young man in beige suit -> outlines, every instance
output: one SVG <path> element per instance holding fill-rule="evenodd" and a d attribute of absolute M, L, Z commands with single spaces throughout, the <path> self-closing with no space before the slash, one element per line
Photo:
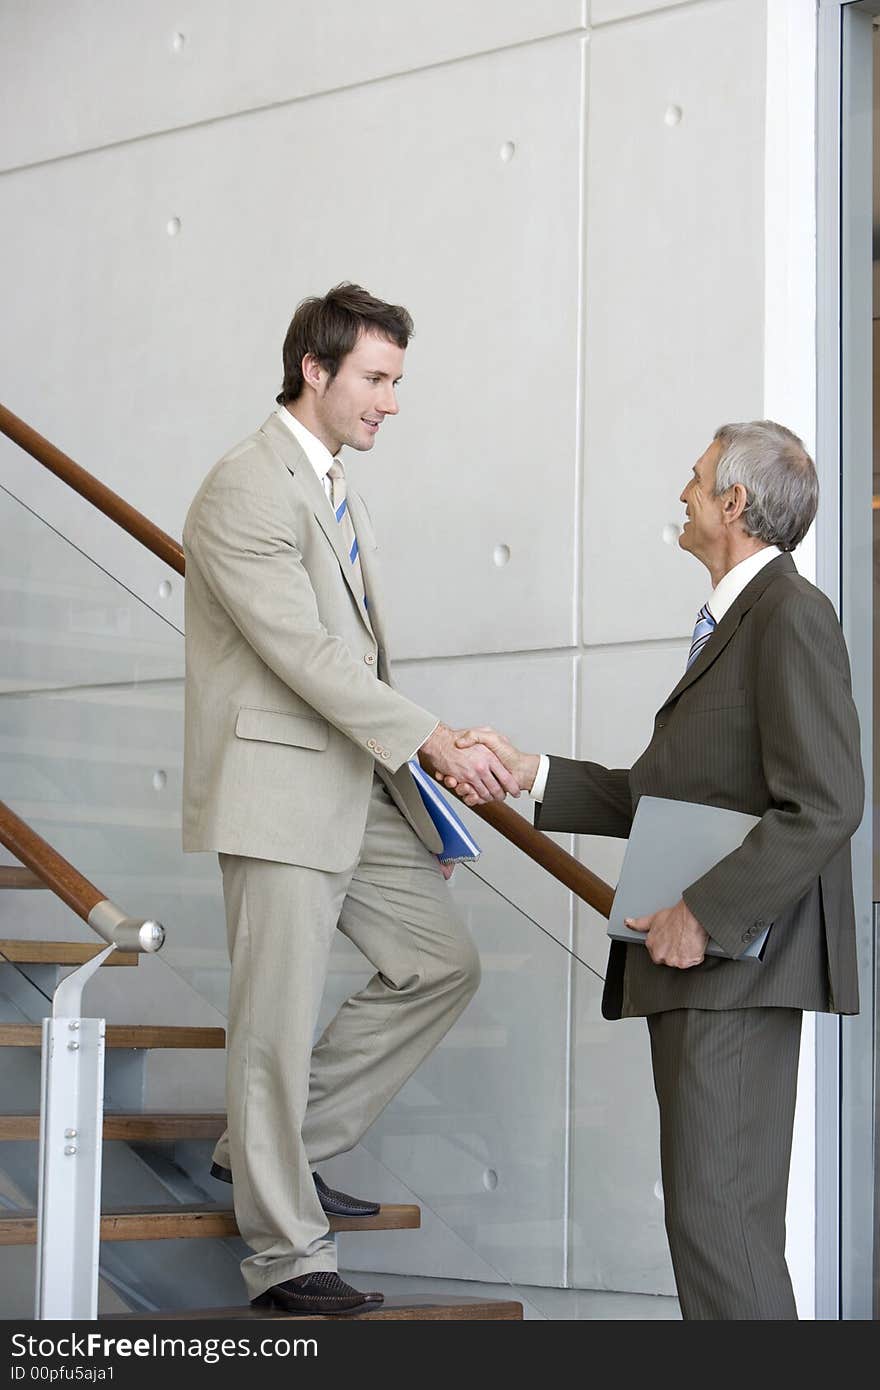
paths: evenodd
<path fill-rule="evenodd" d="M 370 450 L 384 421 L 398 412 L 396 392 L 413 323 L 405 309 L 378 301 L 357 285 L 345 284 L 299 305 L 284 342 L 280 408 L 211 470 L 190 507 L 184 530 L 186 561 L 186 726 L 184 772 L 184 849 L 219 853 L 231 960 L 227 1071 L 228 1130 L 215 1147 L 213 1174 L 232 1182 L 238 1228 L 253 1252 L 241 1266 L 251 1302 L 301 1313 L 357 1313 L 381 1303 L 382 1294 L 363 1294 L 340 1280 L 327 1215 L 375 1213 L 376 1205 L 329 1190 L 312 1170 L 320 1161 L 351 1148 L 460 1014 L 478 986 L 479 960 L 435 857 L 441 845 L 406 764 L 417 752 L 429 770 L 468 780 L 485 800 L 519 792 L 515 779 L 485 747 L 456 749 L 454 732 L 392 688 L 375 540 L 365 503 L 346 484 L 339 449 Z M 376 968 L 366 987 L 345 1002 L 313 1048 L 330 947 L 338 927 Z"/>
<path fill-rule="evenodd" d="M 706 565 L 714 589 L 699 613 L 686 670 L 656 716 L 651 743 L 630 770 L 520 752 L 486 729 L 470 734 L 495 749 L 538 803 L 536 822 L 542 829 L 627 837 L 641 795 L 726 807 L 761 817 L 740 847 L 683 891 L 682 899 L 630 924 L 645 933 L 646 946 L 613 943 L 601 1007 L 606 1018 L 647 1017 L 661 1129 L 661 1164 L 667 1234 L 684 1319 L 794 1319 L 797 1313 L 785 1257 L 785 1214 L 803 1009 L 855 1014 L 858 1000 L 850 840 L 861 819 L 864 793 L 858 726 L 843 635 L 829 599 L 799 575 L 789 553 L 803 538 L 817 510 L 818 486 L 813 463 L 797 436 L 771 421 L 722 426 L 696 464 L 681 497 L 687 514 L 679 545 Z M 737 958 L 769 922 L 771 928 L 759 959 Z M 705 955 L 710 936 L 725 953 Z M 457 788 L 474 805 L 483 795 Z"/>

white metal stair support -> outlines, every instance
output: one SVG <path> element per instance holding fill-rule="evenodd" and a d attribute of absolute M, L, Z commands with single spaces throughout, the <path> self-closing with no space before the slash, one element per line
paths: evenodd
<path fill-rule="evenodd" d="M 112 945 L 66 977 L 54 992 L 52 1017 L 43 1018 L 35 1314 L 36 1319 L 95 1320 L 97 1316 L 100 1224 L 105 1019 L 81 1017 L 82 988 L 117 946 Z"/>

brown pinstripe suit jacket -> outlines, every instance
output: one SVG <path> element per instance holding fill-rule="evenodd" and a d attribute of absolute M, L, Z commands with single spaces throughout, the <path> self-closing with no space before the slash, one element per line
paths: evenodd
<path fill-rule="evenodd" d="M 826 596 L 799 575 L 790 556 L 783 554 L 765 566 L 737 598 L 696 660 L 658 711 L 650 744 L 631 769 L 608 769 L 594 763 L 552 758 L 543 802 L 535 810 L 540 829 L 627 837 L 638 800 L 643 794 L 726 807 L 762 817 L 741 846 L 683 892 L 689 908 L 730 958 L 710 957 L 687 971 L 654 964 L 643 946 L 612 943 L 602 1007 L 605 1017 L 638 1016 L 684 1007 L 710 1009 L 773 1006 L 846 1013 L 859 1011 L 850 840 L 861 819 L 864 796 L 858 721 L 851 694 L 848 656 L 836 614 Z M 761 959 L 734 959 L 767 921 L 773 923 Z"/>

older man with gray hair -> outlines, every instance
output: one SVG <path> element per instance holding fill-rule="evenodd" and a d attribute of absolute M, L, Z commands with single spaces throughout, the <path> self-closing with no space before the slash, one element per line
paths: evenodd
<path fill-rule="evenodd" d="M 627 837 L 642 794 L 735 809 L 761 818 L 739 847 L 683 891 L 682 898 L 628 924 L 645 933 L 646 945 L 612 943 L 602 1007 L 605 1018 L 647 1017 L 661 1132 L 661 1163 L 667 1232 L 684 1319 L 794 1319 L 797 1315 L 785 1255 L 785 1214 L 803 1010 L 854 1014 L 858 999 L 850 840 L 862 816 L 864 785 L 846 647 L 834 609 L 824 594 L 798 574 L 789 552 L 801 542 L 815 515 L 819 495 L 815 468 L 800 439 L 782 425 L 766 421 L 722 426 L 695 465 L 681 496 L 687 512 L 679 546 L 701 560 L 710 573 L 713 590 L 698 615 L 685 672 L 658 712 L 649 746 L 630 770 L 521 752 L 502 736 L 481 728 L 460 741 L 491 746 L 537 803 L 536 824 L 545 830 Z M 760 958 L 743 958 L 743 951 L 771 923 Z M 453 788 L 472 805 L 478 797 L 460 782 Z M 725 954 L 705 954 L 711 938 Z"/>

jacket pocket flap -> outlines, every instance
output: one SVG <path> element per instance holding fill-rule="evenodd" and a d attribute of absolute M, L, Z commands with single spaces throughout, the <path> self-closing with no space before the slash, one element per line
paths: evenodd
<path fill-rule="evenodd" d="M 242 706 L 238 714 L 235 729 L 236 737 L 284 744 L 318 750 L 326 749 L 330 732 L 326 721 L 306 716 L 294 715 L 283 712 Z"/>
<path fill-rule="evenodd" d="M 740 707 L 748 703 L 748 692 L 743 689 L 726 691 L 722 690 L 715 691 L 700 698 L 695 697 L 688 703 L 688 714 L 697 714 L 712 711 Z"/>

